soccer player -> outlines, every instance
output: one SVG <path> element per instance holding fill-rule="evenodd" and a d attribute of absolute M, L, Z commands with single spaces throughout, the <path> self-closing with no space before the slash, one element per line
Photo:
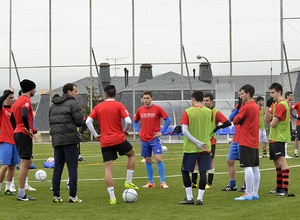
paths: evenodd
<path fill-rule="evenodd" d="M 13 176 L 14 178 L 16 164 L 20 164 L 20 158 L 19 158 L 17 149 L 15 145 L 14 138 L 14 131 L 10 122 L 11 111 L 11 107 L 14 101 L 14 89 L 10 86 L 9 89 L 4 91 L 3 95 L 0 99 L 0 114 L 2 119 L 0 124 L 2 131 L 0 134 L 0 144 L 1 142 L 0 149 L 1 166 L 0 173 L 0 191 L 1 193 L 1 188 L 3 181 L 5 177 L 6 170 L 8 170 L 6 180 L 6 186 L 4 194 L 7 195 L 14 195 L 16 194 L 10 191 Z M 4 101 L 4 106 L 1 105 Z"/>
<path fill-rule="evenodd" d="M 296 109 L 297 111 L 297 115 L 299 115 L 294 117 L 297 119 L 296 127 L 296 131 L 297 135 L 295 139 L 295 157 L 298 157 L 298 146 L 300 135 L 300 102 L 299 102 L 295 104 L 291 107 L 292 110 Z"/>
<path fill-rule="evenodd" d="M 260 126 L 259 133 L 259 143 L 262 143 L 263 155 L 260 157 L 264 158 L 268 157 L 267 150 L 267 143 L 268 141 L 266 132 L 265 128 L 264 119 L 264 113 L 265 115 L 264 108 L 264 98 L 260 96 L 258 96 L 256 100 L 257 103 L 260 111 L 259 126 Z"/>
<path fill-rule="evenodd" d="M 155 159 L 157 163 L 157 167 L 158 173 L 160 177 L 160 188 L 169 188 L 165 181 L 165 170 L 164 163 L 162 159 L 162 149 L 160 140 L 160 136 L 166 131 L 170 124 L 171 120 L 167 113 L 159 106 L 152 104 L 153 96 L 151 91 L 148 90 L 143 93 L 144 106 L 140 107 L 137 111 L 135 115 L 133 123 L 136 130 L 139 134 L 141 139 L 141 156 L 145 157 L 146 165 L 146 169 L 148 177 L 148 183 L 142 187 L 145 188 L 150 188 L 155 187 L 153 176 L 152 153 L 153 152 Z M 160 121 L 162 117 L 165 121 L 165 124 L 161 132 L 160 130 Z M 138 123 L 139 120 L 141 120 L 141 129 L 139 128 Z"/>
<path fill-rule="evenodd" d="M 273 83 L 269 88 L 271 96 L 275 102 L 271 107 L 266 107 L 267 112 L 273 113 L 271 114 L 265 114 L 265 122 L 270 123 L 269 146 L 269 150 L 270 160 L 274 160 L 273 161 L 276 168 L 277 177 L 276 175 L 277 184 L 277 188 L 269 192 L 278 196 L 282 196 L 289 195 L 288 191 L 289 181 L 289 168 L 285 158 L 285 150 L 284 146 L 286 142 L 291 142 L 290 127 L 290 109 L 287 102 L 283 99 L 282 94 L 282 85 L 278 83 Z"/>
<path fill-rule="evenodd" d="M 235 160 L 240 160 L 239 140 L 240 125 L 238 124 L 236 125 L 235 126 L 235 133 L 232 141 L 230 146 L 227 161 L 228 168 L 230 179 L 230 184 L 226 186 L 227 187 L 221 189 L 221 191 L 237 191 L 236 180 L 236 171 Z M 239 98 L 239 101 L 235 108 L 232 112 L 229 117 L 229 120 L 232 122 L 237 114 L 238 114 L 243 105 L 241 97 L 241 91 L 240 89 L 238 94 Z M 244 192 L 246 188 L 244 185 L 239 191 L 240 192 Z"/>
<path fill-rule="evenodd" d="M 215 132 L 220 129 L 222 128 L 229 127 L 231 124 L 231 122 L 217 109 L 213 106 L 214 99 L 212 94 L 210 93 L 206 93 L 205 95 L 204 93 L 204 98 L 203 100 L 204 106 L 212 110 L 213 114 L 213 121 L 214 125 L 213 129 L 214 129 L 212 133 L 211 134 L 211 140 L 210 138 L 211 144 L 211 168 L 208 172 L 208 181 L 206 185 L 206 189 L 211 188 L 214 176 L 215 167 L 214 164 L 214 159 L 216 147 L 217 136 Z M 222 123 L 222 125 L 219 125 L 219 123 Z"/>
<path fill-rule="evenodd" d="M 80 127 L 84 124 L 83 115 L 79 104 L 76 100 L 78 94 L 76 85 L 72 83 L 68 83 L 63 86 L 63 95 L 52 100 L 53 104 L 50 106 L 49 113 L 50 134 L 52 137 L 52 144 L 54 148 L 54 157 L 55 161 L 52 181 L 53 193 L 53 202 L 61 202 L 63 201 L 60 196 L 60 189 L 61 177 L 65 163 L 66 161 L 69 175 L 69 185 L 70 189 L 69 194 L 69 202 L 74 203 L 82 202 L 82 200 L 78 198 L 77 193 L 78 165 L 78 152 L 77 145 L 82 139 L 77 130 L 77 127 Z"/>
<path fill-rule="evenodd" d="M 181 123 L 184 136 L 184 142 L 183 149 L 184 153 L 181 167 L 182 177 L 186 192 L 186 198 L 178 204 L 194 204 L 193 194 L 192 192 L 191 181 L 189 173 L 194 171 L 196 161 L 198 162 L 198 166 L 200 175 L 198 195 L 196 203 L 198 205 L 203 205 L 203 196 L 205 191 L 206 179 L 206 171 L 211 169 L 211 158 L 210 151 L 211 153 L 210 135 L 213 130 L 214 125 L 212 121 L 212 111 L 202 105 L 203 97 L 203 91 L 194 91 L 192 95 L 192 103 L 193 107 L 186 109 L 182 116 Z"/>
<path fill-rule="evenodd" d="M 18 154 L 21 160 L 21 164 L 19 174 L 19 189 L 18 193 L 17 200 L 24 201 L 37 200 L 30 197 L 25 194 L 25 183 L 29 168 L 32 162 L 32 138 L 34 133 L 36 133 L 35 129 L 33 129 L 33 111 L 30 98 L 34 96 L 36 92 L 36 86 L 34 82 L 25 78 L 20 84 L 23 94 L 20 98 L 18 98 L 12 107 L 12 111 L 10 120 L 13 128 L 14 128 L 14 139 L 18 152 Z"/>
<path fill-rule="evenodd" d="M 242 101 L 244 105 L 236 116 L 233 121 L 234 125 L 240 125 L 240 137 L 239 141 L 240 155 L 240 166 L 244 168 L 245 173 L 246 189 L 245 194 L 235 199 L 236 200 L 248 200 L 259 199 L 258 191 L 260 182 L 259 159 L 259 122 L 260 112 L 258 107 L 256 103 L 254 102 L 253 97 L 255 90 L 253 86 L 249 84 L 247 84 L 241 87 L 241 95 Z"/>
<path fill-rule="evenodd" d="M 126 188 L 132 188 L 138 190 L 139 188 L 133 184 L 132 179 L 134 171 L 135 165 L 135 160 L 136 156 L 135 151 L 131 144 L 127 141 L 124 134 L 129 135 L 128 130 L 131 123 L 130 115 L 123 104 L 119 102 L 115 101 L 116 93 L 116 89 L 114 85 L 109 85 L 104 88 L 106 101 L 99 104 L 95 107 L 89 116 L 86 121 L 87 126 L 96 139 L 100 141 L 103 158 L 105 169 L 105 180 L 107 187 L 108 192 L 110 196 L 110 204 L 116 204 L 116 198 L 114 192 L 113 180 L 112 176 L 113 168 L 113 161 L 118 158 L 117 152 L 121 156 L 125 155 L 128 157 L 127 168 L 127 173 L 126 180 L 124 186 Z M 99 136 L 96 132 L 92 123 L 97 118 L 99 125 L 101 134 Z M 121 118 L 123 118 L 125 122 L 125 127 L 122 132 L 122 123 Z"/>
<path fill-rule="evenodd" d="M 290 133 L 292 138 L 292 117 L 296 118 L 295 117 L 295 116 L 292 112 L 292 110 L 290 106 L 290 103 L 293 99 L 293 93 L 291 91 L 287 91 L 285 94 L 285 101 L 287 102 L 290 109 Z M 289 156 L 288 157 L 287 150 L 288 143 L 285 143 L 285 158 L 291 158 L 293 157 Z M 297 157 L 296 154 L 295 152 L 295 157 Z M 295 150 L 296 152 L 296 149 Z"/>

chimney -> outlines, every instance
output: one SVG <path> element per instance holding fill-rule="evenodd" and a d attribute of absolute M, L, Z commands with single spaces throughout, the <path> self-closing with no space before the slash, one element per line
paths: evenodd
<path fill-rule="evenodd" d="M 201 81 L 210 83 L 211 81 L 212 74 L 211 69 L 210 63 L 204 62 L 199 65 L 199 78 L 198 76 L 199 82 L 201 79 Z"/>
<path fill-rule="evenodd" d="M 148 79 L 153 79 L 152 69 L 152 65 L 150 64 L 142 64 L 140 68 L 140 72 L 138 84 L 139 83 L 145 82 Z"/>
<path fill-rule="evenodd" d="M 106 85 L 110 85 L 111 81 L 110 72 L 110 64 L 108 63 L 101 63 L 100 66 L 100 75 L 103 87 L 108 86 Z"/>
<path fill-rule="evenodd" d="M 193 69 L 193 79 L 197 78 L 196 77 L 196 69 Z"/>
<path fill-rule="evenodd" d="M 125 80 L 125 86 L 126 88 L 129 84 L 129 71 L 125 66 L 124 70 Z"/>

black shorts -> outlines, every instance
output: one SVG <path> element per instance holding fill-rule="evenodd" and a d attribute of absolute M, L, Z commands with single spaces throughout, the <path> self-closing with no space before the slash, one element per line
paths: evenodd
<path fill-rule="evenodd" d="M 298 125 L 296 125 L 296 138 L 300 139 L 300 126 Z"/>
<path fill-rule="evenodd" d="M 117 151 L 121 157 L 122 156 L 125 155 L 134 148 L 132 146 L 127 140 L 120 144 L 101 148 L 103 157 L 103 162 L 111 161 L 112 160 L 116 160 L 118 157 Z"/>
<path fill-rule="evenodd" d="M 245 146 L 240 145 L 239 147 L 240 149 L 240 167 L 252 167 L 259 166 L 259 149 L 256 149 Z"/>
<path fill-rule="evenodd" d="M 213 159 L 215 155 L 216 145 L 211 145 L 211 154 L 210 152 L 211 156 L 211 159 Z"/>
<path fill-rule="evenodd" d="M 277 142 L 273 143 L 269 143 L 269 152 L 270 158 L 268 159 L 272 160 L 275 160 L 281 157 L 285 157 L 285 142 Z"/>
<path fill-rule="evenodd" d="M 211 158 L 210 153 L 184 153 L 181 168 L 181 170 L 189 172 L 194 172 L 196 161 L 198 161 L 198 165 L 199 171 L 203 171 L 210 170 L 211 168 Z"/>
<path fill-rule="evenodd" d="M 21 133 L 15 133 L 14 135 L 14 139 L 18 152 L 20 158 L 23 159 L 30 160 L 32 157 L 32 139 L 30 136 L 20 132 Z"/>

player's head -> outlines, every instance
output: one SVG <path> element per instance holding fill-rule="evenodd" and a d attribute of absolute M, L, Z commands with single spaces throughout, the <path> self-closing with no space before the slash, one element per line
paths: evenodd
<path fill-rule="evenodd" d="M 212 94 L 211 93 L 208 93 L 204 94 L 203 102 L 205 107 L 210 108 L 213 106 L 213 101 L 214 99 Z"/>
<path fill-rule="evenodd" d="M 293 92 L 289 91 L 288 90 L 285 94 L 285 99 L 290 102 L 291 101 L 293 100 Z"/>
<path fill-rule="evenodd" d="M 52 99 L 53 101 L 56 97 L 57 98 L 61 96 L 59 94 L 54 94 L 56 95 L 53 95 Z"/>
<path fill-rule="evenodd" d="M 104 88 L 105 96 L 106 100 L 108 98 L 115 98 L 116 96 L 116 89 L 114 85 L 108 85 Z"/>
<path fill-rule="evenodd" d="M 282 90 L 282 85 L 278 83 L 273 83 L 269 88 L 270 91 L 270 95 L 276 103 L 277 102 L 282 98 L 282 94 L 283 88 Z"/>
<path fill-rule="evenodd" d="M 66 94 L 70 95 L 71 96 L 75 98 L 73 99 L 76 99 L 78 95 L 77 86 L 75 84 L 71 83 L 68 83 L 64 85 L 63 88 L 63 93 Z"/>
<path fill-rule="evenodd" d="M 22 90 L 19 90 L 18 95 L 18 99 L 21 95 L 22 97 Z"/>
<path fill-rule="evenodd" d="M 144 105 L 143 94 L 142 94 L 140 98 L 141 104 Z"/>
<path fill-rule="evenodd" d="M 192 102 L 194 106 L 194 102 L 202 102 L 203 100 L 203 92 L 199 90 L 198 91 L 194 91 L 192 95 Z"/>
<path fill-rule="evenodd" d="M 36 92 L 36 85 L 33 81 L 26 79 L 25 79 L 21 81 L 20 84 L 22 91 L 22 93 L 28 93 L 27 95 L 31 96 L 30 97 L 30 98 L 34 96 Z"/>
<path fill-rule="evenodd" d="M 145 106 L 150 107 L 152 104 L 153 96 L 152 91 L 148 90 L 144 91 L 142 95 L 144 104 Z"/>
<path fill-rule="evenodd" d="M 263 106 L 264 104 L 264 98 L 262 96 L 258 96 L 256 99 L 256 101 L 259 106 Z"/>
<path fill-rule="evenodd" d="M 12 106 L 14 101 L 14 93 L 11 94 L 5 99 L 4 104 L 7 106 Z M 3 95 L 9 91 L 11 90 L 5 90 L 3 93 Z"/>

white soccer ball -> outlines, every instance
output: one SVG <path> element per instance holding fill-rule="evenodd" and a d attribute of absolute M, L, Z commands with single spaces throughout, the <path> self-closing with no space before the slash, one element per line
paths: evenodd
<path fill-rule="evenodd" d="M 44 181 L 46 179 L 47 175 L 45 171 L 43 170 L 39 170 L 35 173 L 35 177 L 37 181 Z"/>
<path fill-rule="evenodd" d="M 137 192 L 135 191 L 137 190 L 131 189 L 125 189 L 122 195 L 122 197 L 124 201 L 124 202 L 128 203 L 132 203 L 136 201 L 138 196 Z"/>
<path fill-rule="evenodd" d="M 54 158 L 53 157 L 49 157 L 47 160 L 47 162 L 54 162 Z"/>
<path fill-rule="evenodd" d="M 228 143 L 231 143 L 232 142 L 232 138 L 228 138 Z"/>
<path fill-rule="evenodd" d="M 166 146 L 162 146 L 162 152 L 165 153 L 167 152 L 167 147 Z"/>

